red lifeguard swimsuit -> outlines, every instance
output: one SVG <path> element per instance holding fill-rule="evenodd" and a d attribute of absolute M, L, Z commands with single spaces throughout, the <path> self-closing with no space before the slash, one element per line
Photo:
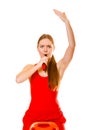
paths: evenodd
<path fill-rule="evenodd" d="M 48 88 L 48 75 L 47 77 L 43 77 L 39 75 L 38 71 L 36 71 L 32 76 L 30 81 L 31 93 L 31 101 L 28 109 L 25 114 L 23 118 L 23 130 L 29 130 L 30 125 L 34 122 L 41 121 L 52 121 L 58 124 L 58 126 L 60 125 L 61 130 L 65 130 L 62 127 L 62 123 L 63 125 L 66 121 L 66 120 L 59 106 L 57 98 L 58 92 L 59 91 L 53 91 Z"/>

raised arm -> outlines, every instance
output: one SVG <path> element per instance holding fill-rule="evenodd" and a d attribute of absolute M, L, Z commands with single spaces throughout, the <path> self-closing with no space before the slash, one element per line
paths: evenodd
<path fill-rule="evenodd" d="M 75 40 L 73 31 L 69 21 L 65 13 L 63 12 L 57 11 L 59 10 L 54 9 L 55 14 L 65 23 L 67 34 L 68 39 L 68 43 L 69 43 L 67 48 L 63 57 L 57 64 L 57 65 L 59 69 L 61 78 L 62 78 L 63 74 L 65 70 L 69 64 L 73 56 L 73 55 L 75 48 Z"/>

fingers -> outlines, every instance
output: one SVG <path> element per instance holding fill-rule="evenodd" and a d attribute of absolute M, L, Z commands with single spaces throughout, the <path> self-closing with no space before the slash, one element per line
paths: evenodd
<path fill-rule="evenodd" d="M 60 19 L 65 22 L 67 18 L 65 12 L 62 12 L 58 10 L 54 9 L 53 8 L 54 13 L 58 16 L 59 16 Z"/>
<path fill-rule="evenodd" d="M 61 15 L 62 13 L 62 12 L 58 10 L 54 9 L 52 10 L 56 13 L 54 14 Z"/>
<path fill-rule="evenodd" d="M 40 59 L 39 63 L 40 67 L 41 67 L 44 62 L 47 66 L 48 61 L 48 57 L 46 56 L 44 56 L 44 57 Z"/>
<path fill-rule="evenodd" d="M 42 58 L 42 62 L 46 64 L 47 64 L 48 60 L 48 58 L 49 57 L 45 56 Z"/>

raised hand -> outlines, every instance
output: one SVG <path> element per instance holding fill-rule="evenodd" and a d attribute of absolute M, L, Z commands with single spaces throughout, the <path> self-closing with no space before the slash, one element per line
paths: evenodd
<path fill-rule="evenodd" d="M 49 57 L 45 56 L 41 58 L 38 64 L 39 64 L 39 67 L 41 67 L 44 62 L 47 66 L 48 58 Z"/>
<path fill-rule="evenodd" d="M 61 11 L 54 9 L 53 8 L 54 13 L 64 22 L 67 22 L 68 20 L 66 15 L 65 12 L 61 12 Z"/>

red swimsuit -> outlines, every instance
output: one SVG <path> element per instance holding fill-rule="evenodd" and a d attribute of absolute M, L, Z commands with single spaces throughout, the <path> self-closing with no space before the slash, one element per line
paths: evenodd
<path fill-rule="evenodd" d="M 53 121 L 57 123 L 60 129 L 60 130 L 64 130 L 64 129 L 63 125 L 66 121 L 65 117 L 64 117 L 62 112 L 60 108 L 57 100 L 57 96 L 58 92 L 57 91 L 53 91 L 48 88 L 48 77 L 43 77 L 39 75 L 37 71 L 32 75 L 30 82 L 31 92 L 31 100 L 29 108 L 26 112 L 23 118 L 23 130 L 29 130 L 30 125 L 34 122 L 41 121 Z"/>

